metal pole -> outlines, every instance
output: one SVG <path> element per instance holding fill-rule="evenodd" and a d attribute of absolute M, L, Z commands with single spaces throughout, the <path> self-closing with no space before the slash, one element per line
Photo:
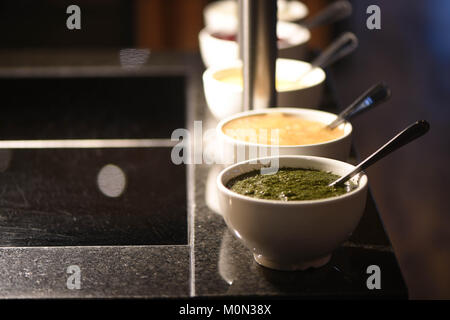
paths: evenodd
<path fill-rule="evenodd" d="M 272 107 L 276 107 L 275 66 L 277 55 L 277 37 L 276 33 L 277 13 L 277 0 L 239 0 L 239 30 L 238 34 L 240 46 L 240 51 L 243 64 L 243 104 L 244 110 L 248 110 Z"/>

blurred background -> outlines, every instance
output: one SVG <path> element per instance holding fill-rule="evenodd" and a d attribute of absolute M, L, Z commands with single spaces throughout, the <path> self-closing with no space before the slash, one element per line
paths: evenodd
<path fill-rule="evenodd" d="M 372 190 L 407 284 L 411 298 L 450 298 L 450 207 L 448 185 L 450 178 L 450 105 L 450 0 L 393 1 L 383 0 L 369 1 L 353 1 L 353 15 L 344 21 L 313 30 L 310 47 L 322 48 L 337 34 L 345 30 L 353 31 L 361 41 L 356 53 L 333 66 L 338 95 L 342 104 L 346 105 L 369 86 L 381 80 L 386 81 L 392 88 L 392 98 L 388 103 L 354 120 L 355 134 L 355 145 L 361 157 L 365 157 L 401 129 L 418 119 L 427 119 L 431 124 L 431 130 L 426 136 L 397 152 L 368 170 Z M 0 64 L 5 65 L 5 60 L 14 60 L 18 52 L 41 52 L 42 59 L 50 58 L 45 52 L 61 50 L 68 53 L 78 50 L 105 50 L 136 47 L 171 53 L 177 51 L 198 52 L 198 34 L 204 25 L 202 10 L 211 0 L 77 0 L 76 4 L 82 8 L 82 29 L 76 32 L 69 31 L 65 26 L 67 15 L 64 10 L 75 1 L 51 0 L 28 1 L 22 0 L 0 1 L 0 53 L 3 60 Z M 381 30 L 370 30 L 366 28 L 367 6 L 377 4 L 381 9 Z M 303 0 L 312 15 L 328 4 L 329 0 Z"/>
<path fill-rule="evenodd" d="M 154 50 L 171 50 L 194 51 L 198 50 L 198 33 L 204 27 L 203 14 L 203 8 L 212 1 L 201 0 L 80 0 L 75 3 L 82 9 L 82 28 L 77 33 L 64 28 L 67 17 L 66 8 L 75 2 L 65 0 L 40 0 L 36 1 L 18 0 L 16 1 L 0 1 L 0 26 L 1 48 L 92 48 L 92 49 L 129 47 L 150 48 Z M 314 30 L 313 45 L 326 44 L 329 37 L 327 27 Z M 311 13 L 317 12 L 330 1 L 324 0 L 304 1 Z"/>

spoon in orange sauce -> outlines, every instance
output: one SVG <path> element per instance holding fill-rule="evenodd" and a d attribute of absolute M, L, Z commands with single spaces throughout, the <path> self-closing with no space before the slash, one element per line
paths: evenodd
<path fill-rule="evenodd" d="M 391 95 L 391 89 L 384 83 L 382 82 L 375 85 L 370 88 L 360 96 L 350 105 L 339 114 L 335 120 L 326 126 L 329 129 L 333 129 L 340 125 L 340 124 L 354 116 L 362 113 L 370 108 L 388 100 Z"/>

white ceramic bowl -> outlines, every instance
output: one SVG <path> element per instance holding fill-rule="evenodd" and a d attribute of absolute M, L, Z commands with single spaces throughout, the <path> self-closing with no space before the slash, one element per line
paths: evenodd
<path fill-rule="evenodd" d="M 362 173 L 351 179 L 357 184 L 357 188 L 341 196 L 317 200 L 303 201 L 291 201 L 263 200 L 241 195 L 230 190 L 226 186 L 231 179 L 248 172 L 260 169 L 263 165 L 259 163 L 251 164 L 247 161 L 225 168 L 217 177 L 220 209 L 226 223 L 230 229 L 252 252 L 256 261 L 260 264 L 267 267 L 280 270 L 302 270 L 312 267 L 320 267 L 328 262 L 334 249 L 347 239 L 357 226 L 365 208 L 368 185 L 368 180 L 366 175 Z M 327 158 L 300 156 L 285 156 L 278 159 L 280 167 L 304 168 L 328 171 L 341 176 L 355 167 L 347 163 Z"/>
<path fill-rule="evenodd" d="M 216 32 L 211 31 L 206 27 L 199 32 L 199 46 L 202 59 L 206 67 L 227 65 L 232 62 L 239 59 L 239 49 L 236 41 L 221 39 L 212 35 Z M 285 39 L 290 43 L 287 45 L 279 48 L 278 57 L 292 59 L 302 59 L 306 58 L 306 44 L 309 40 L 311 36 L 309 30 L 297 24 L 285 22 L 277 22 L 277 34 L 280 39 Z M 234 34 L 236 31 L 225 30 L 224 33 L 229 34 Z"/>
<path fill-rule="evenodd" d="M 224 82 L 222 79 L 239 74 L 242 69 L 242 63 L 238 60 L 226 66 L 208 68 L 203 75 L 203 82 L 204 92 L 207 104 L 213 115 L 219 120 L 237 113 L 243 111 L 243 89 L 240 84 L 236 84 Z M 315 108 L 319 106 L 322 99 L 326 74 L 322 69 L 318 68 L 308 73 L 303 80 L 304 85 L 298 84 L 287 89 L 283 88 L 277 90 L 277 105 L 280 107 L 300 107 Z M 276 66 L 276 75 L 277 79 L 293 81 L 310 68 L 310 64 L 304 61 L 287 59 L 277 59 Z M 257 98 L 254 105 L 258 105 Z"/>
<path fill-rule="evenodd" d="M 224 0 L 220 1 L 215 1 L 205 6 L 203 12 L 205 25 L 210 30 L 229 31 L 233 31 L 237 30 L 238 20 L 238 6 L 236 0 Z M 284 21 L 299 21 L 303 19 L 307 16 L 309 11 L 305 4 L 299 1 L 290 1 L 278 0 L 278 19 Z"/>
<path fill-rule="evenodd" d="M 225 164 L 235 163 L 260 157 L 280 155 L 302 155 L 323 157 L 346 161 L 350 153 L 352 134 L 352 126 L 350 122 L 344 122 L 338 127 L 344 130 L 344 135 L 336 139 L 321 143 L 304 145 L 289 145 L 275 146 L 252 143 L 238 140 L 226 135 L 223 130 L 224 125 L 232 120 L 247 116 L 274 113 L 281 113 L 298 116 L 303 119 L 321 122 L 325 125 L 330 123 L 336 119 L 337 115 L 327 112 L 312 109 L 300 108 L 267 108 L 269 109 L 255 110 L 239 113 L 224 119 L 217 124 L 216 131 L 217 140 L 218 145 L 216 157 L 216 161 Z"/>

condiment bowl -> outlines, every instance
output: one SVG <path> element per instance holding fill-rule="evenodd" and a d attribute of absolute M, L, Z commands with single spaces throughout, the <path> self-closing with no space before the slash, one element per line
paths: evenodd
<path fill-rule="evenodd" d="M 212 2 L 205 6 L 203 13 L 205 25 L 211 30 L 215 30 L 230 31 L 237 30 L 238 22 L 238 3 L 234 0 L 222 0 Z M 279 0 L 277 4 L 278 6 L 278 20 L 293 22 L 303 20 L 308 14 L 308 9 L 306 5 L 299 1 L 295 1 L 291 0 L 287 1 L 283 0 Z"/>
<path fill-rule="evenodd" d="M 237 41 L 227 39 L 217 36 L 221 34 L 228 35 L 236 35 L 237 29 L 233 31 L 227 29 L 222 32 L 204 27 L 199 33 L 199 46 L 202 59 L 206 67 L 227 65 L 239 59 L 239 47 Z M 277 32 L 279 39 L 282 39 L 286 42 L 283 45 L 279 44 L 278 57 L 282 58 L 297 59 L 305 59 L 307 54 L 307 49 L 306 45 L 311 37 L 310 31 L 306 28 L 294 23 L 278 21 L 277 26 Z"/>
<path fill-rule="evenodd" d="M 257 263 L 266 267 L 279 270 L 303 270 L 313 267 L 320 267 L 328 262 L 333 251 L 350 236 L 358 224 L 365 208 L 368 185 L 368 178 L 363 172 L 351 179 L 357 185 L 352 191 L 339 196 L 317 200 L 299 201 L 287 201 L 258 199 L 242 195 L 230 190 L 227 186 L 231 179 L 254 170 L 258 170 L 267 165 L 267 161 L 276 160 L 280 167 L 315 169 L 343 175 L 355 167 L 350 164 L 329 158 L 300 156 L 283 156 L 276 159 L 272 158 L 260 159 L 256 162 L 246 161 L 225 168 L 217 177 L 220 210 L 228 227 L 236 237 L 240 239 L 247 248 L 251 250 Z"/>
<path fill-rule="evenodd" d="M 296 116 L 302 119 L 320 122 L 325 126 L 337 118 L 337 114 L 306 108 L 269 108 L 265 109 L 242 112 L 226 118 L 219 122 L 216 128 L 216 134 L 218 142 L 216 161 L 225 164 L 231 164 L 260 157 L 280 155 L 303 155 L 325 157 L 345 161 L 349 158 L 353 128 L 350 122 L 345 122 L 337 127 L 343 130 L 343 136 L 336 139 L 320 143 L 301 145 L 284 145 L 278 146 L 261 144 L 242 141 L 233 138 L 227 135 L 224 131 L 224 126 L 232 120 L 255 115 L 261 115 L 273 113 L 281 113 Z"/>
<path fill-rule="evenodd" d="M 298 78 L 305 72 L 310 69 L 310 64 L 304 61 L 288 59 L 277 59 L 276 64 L 276 75 L 277 81 L 291 81 L 292 85 L 283 88 L 277 87 L 277 103 L 279 107 L 303 107 L 314 108 L 318 107 L 321 103 L 326 75 L 322 68 L 317 68 L 305 75 L 300 82 Z M 243 111 L 243 88 L 241 83 L 230 83 L 226 81 L 227 78 L 234 77 L 242 78 L 242 63 L 238 60 L 226 66 L 208 68 L 203 75 L 203 83 L 205 96 L 208 107 L 214 116 L 219 120 L 237 113 Z M 258 105 L 257 98 L 254 104 Z"/>

